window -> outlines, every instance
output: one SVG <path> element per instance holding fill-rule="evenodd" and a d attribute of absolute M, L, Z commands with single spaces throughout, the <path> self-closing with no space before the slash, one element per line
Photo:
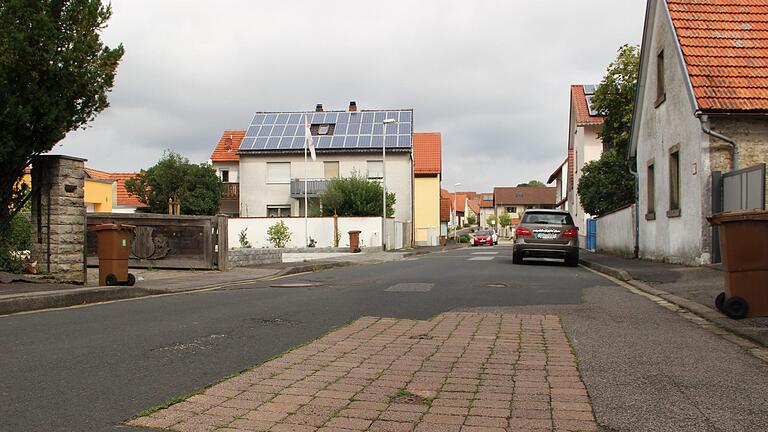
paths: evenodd
<path fill-rule="evenodd" d="M 675 146 L 670 152 L 669 159 L 669 210 L 667 213 L 667 217 L 675 217 L 680 216 L 680 158 L 679 147 Z"/>
<path fill-rule="evenodd" d="M 290 183 L 290 162 L 267 162 L 267 183 Z"/>
<path fill-rule="evenodd" d="M 569 213 L 541 212 L 529 211 L 525 213 L 521 222 L 523 224 L 541 224 L 564 225 L 574 225 L 574 222 Z"/>
<path fill-rule="evenodd" d="M 512 206 L 510 207 L 506 207 L 506 212 L 509 213 L 517 213 L 517 208 L 516 206 Z"/>
<path fill-rule="evenodd" d="M 368 179 L 383 179 L 383 164 L 381 160 L 368 160 L 367 165 Z"/>
<path fill-rule="evenodd" d="M 291 217 L 291 205 L 267 205 L 267 217 Z"/>
<path fill-rule="evenodd" d="M 665 99 L 665 65 L 664 52 L 662 49 L 657 56 L 657 97 L 656 104 L 657 108 Z"/>
<path fill-rule="evenodd" d="M 221 178 L 222 182 L 227 183 L 229 182 L 229 170 L 220 170 Z"/>
<path fill-rule="evenodd" d="M 326 179 L 339 178 L 339 161 L 325 161 L 324 164 L 324 178 Z"/>
<path fill-rule="evenodd" d="M 655 219 L 655 167 L 652 162 L 648 164 L 647 171 L 647 207 L 646 220 L 651 220 Z"/>
<path fill-rule="evenodd" d="M 493 201 L 493 195 L 485 195 L 481 198 L 485 201 Z"/>

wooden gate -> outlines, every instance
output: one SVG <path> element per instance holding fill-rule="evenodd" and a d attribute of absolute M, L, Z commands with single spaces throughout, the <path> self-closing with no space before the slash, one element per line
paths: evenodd
<path fill-rule="evenodd" d="M 226 269 L 227 243 L 227 216 L 176 216 L 157 214 L 141 214 L 94 213 L 87 215 L 88 231 L 86 245 L 88 266 L 98 266 L 96 233 L 89 228 L 99 224 L 116 223 L 136 226 L 132 236 L 129 266 L 139 268 L 212 269 Z"/>

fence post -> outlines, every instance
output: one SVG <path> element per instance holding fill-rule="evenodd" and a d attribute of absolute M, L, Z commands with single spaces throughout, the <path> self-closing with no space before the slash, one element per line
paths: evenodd
<path fill-rule="evenodd" d="M 218 270 L 222 271 L 226 271 L 229 269 L 228 256 L 228 216 L 220 214 L 216 216 L 217 236 L 217 254 L 218 252 L 217 260 Z"/>

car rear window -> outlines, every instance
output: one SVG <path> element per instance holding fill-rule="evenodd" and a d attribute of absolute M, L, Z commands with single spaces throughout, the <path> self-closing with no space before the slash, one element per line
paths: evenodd
<path fill-rule="evenodd" d="M 567 213 L 536 212 L 526 212 L 523 217 L 521 223 L 526 224 L 541 224 L 564 225 L 574 225 L 572 217 Z"/>

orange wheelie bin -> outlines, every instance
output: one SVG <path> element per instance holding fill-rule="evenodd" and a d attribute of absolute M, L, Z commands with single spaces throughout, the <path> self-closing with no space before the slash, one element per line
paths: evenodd
<path fill-rule="evenodd" d="M 92 228 L 97 234 L 97 243 L 99 262 L 99 282 L 100 286 L 109 286 L 122 285 L 133 286 L 136 280 L 133 274 L 128 273 L 128 267 L 130 251 L 131 233 L 135 227 L 131 225 L 117 224 L 101 224 Z"/>
<path fill-rule="evenodd" d="M 768 211 L 757 210 L 720 213 L 709 217 L 710 223 L 719 226 L 722 261 L 725 272 L 725 292 L 718 295 L 715 302 L 716 308 L 735 320 L 749 317 L 768 316 Z"/>

